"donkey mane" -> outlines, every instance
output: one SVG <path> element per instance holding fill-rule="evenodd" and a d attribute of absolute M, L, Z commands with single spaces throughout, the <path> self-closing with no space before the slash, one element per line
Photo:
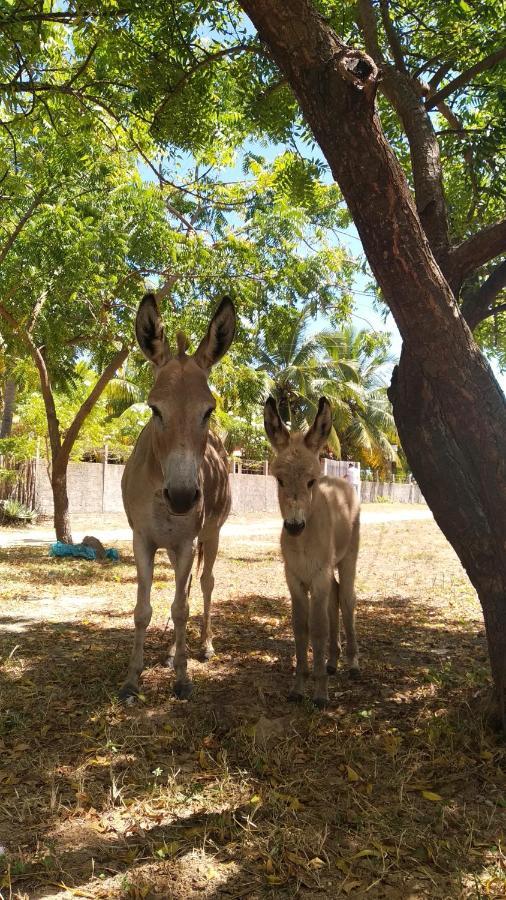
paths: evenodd
<path fill-rule="evenodd" d="M 186 351 L 189 345 L 189 341 L 186 335 L 183 331 L 179 330 L 176 335 L 177 348 L 178 352 L 178 358 L 182 359 L 186 358 Z"/>

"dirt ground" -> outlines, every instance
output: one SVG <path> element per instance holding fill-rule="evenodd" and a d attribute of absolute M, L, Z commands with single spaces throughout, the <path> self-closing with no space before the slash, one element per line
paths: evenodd
<path fill-rule="evenodd" d="M 174 576 L 162 552 L 158 554 L 153 591 L 153 620 L 148 634 L 141 700 L 125 709 L 116 699 L 131 649 L 135 575 L 130 545 L 119 541 L 120 563 L 103 563 L 49 558 L 46 546 L 28 534 L 24 545 L 0 548 L 0 898 L 220 898 L 359 897 L 382 898 L 490 898 L 506 896 L 506 787 L 504 743 L 486 727 L 480 711 L 490 683 L 480 606 L 454 553 L 430 519 L 400 520 L 386 514 L 364 525 L 358 577 L 358 629 L 363 678 L 350 683 L 343 666 L 331 681 L 331 707 L 322 714 L 308 703 L 297 709 L 286 702 L 292 676 L 292 644 L 289 607 L 275 530 L 264 522 L 225 533 L 216 569 L 214 620 L 216 656 L 209 664 L 199 661 L 198 631 L 201 596 L 194 583 L 189 630 L 190 667 L 195 686 L 194 698 L 182 703 L 171 696 L 172 673 L 162 665 L 170 636 L 165 630 Z"/>

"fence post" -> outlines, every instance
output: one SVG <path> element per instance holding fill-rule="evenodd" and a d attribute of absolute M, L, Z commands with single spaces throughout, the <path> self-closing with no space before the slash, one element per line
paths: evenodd
<path fill-rule="evenodd" d="M 40 437 L 37 437 L 36 446 L 34 480 L 33 503 L 34 509 L 38 511 L 39 499 L 39 481 L 40 459 Z"/>
<path fill-rule="evenodd" d="M 106 442 L 104 445 L 104 451 L 102 467 L 102 513 L 106 512 L 105 511 L 105 502 L 106 480 L 107 475 L 108 455 L 108 445 Z"/>

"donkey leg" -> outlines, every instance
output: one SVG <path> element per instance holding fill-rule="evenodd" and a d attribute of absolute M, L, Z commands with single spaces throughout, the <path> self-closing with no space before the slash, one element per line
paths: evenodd
<path fill-rule="evenodd" d="M 175 632 L 175 643 L 174 666 L 176 677 L 174 692 L 179 699 L 186 699 L 191 695 L 192 685 L 187 673 L 186 628 L 189 611 L 188 596 L 190 579 L 194 556 L 194 550 L 193 541 L 178 547 L 176 555 L 175 573 L 176 587 L 175 597 L 171 609 L 171 614 Z"/>
<path fill-rule="evenodd" d="M 151 620 L 152 610 L 150 602 L 150 594 L 153 576 L 154 558 L 156 550 L 155 546 L 134 531 L 133 538 L 133 548 L 137 571 L 137 601 L 134 611 L 135 632 L 134 643 L 126 679 L 119 693 L 120 700 L 125 700 L 137 694 L 139 687 L 139 677 L 143 669 L 144 659 L 143 649 L 146 630 Z"/>
<path fill-rule="evenodd" d="M 174 658 L 176 650 L 175 639 L 175 635 L 170 642 L 167 658 L 165 664 L 167 667 L 172 668 L 174 667 Z M 167 548 L 167 553 L 171 566 L 175 572 L 176 566 L 176 555 L 174 550 L 170 548 Z M 169 618 L 167 625 L 168 628 L 169 623 L 173 624 L 172 620 Z"/>
<path fill-rule="evenodd" d="M 286 569 L 286 578 L 291 597 L 292 615 L 292 624 L 295 642 L 296 656 L 296 670 L 294 684 L 288 697 L 289 701 L 299 702 L 304 698 L 306 682 L 309 672 L 308 662 L 309 620 L 309 605 L 308 592 L 295 574 Z"/>
<path fill-rule="evenodd" d="M 357 539 L 353 541 L 345 557 L 339 562 L 338 567 L 340 581 L 339 598 L 346 640 L 346 657 L 350 672 L 350 677 L 355 678 L 359 677 L 358 647 L 355 628 L 355 615 L 356 597 L 354 588 L 358 547 L 358 532 Z"/>
<path fill-rule="evenodd" d="M 214 654 L 214 649 L 212 639 L 212 627 L 211 616 L 212 594 L 214 587 L 215 581 L 213 573 L 213 568 L 218 551 L 219 541 L 219 531 L 215 531 L 208 539 L 203 542 L 203 569 L 200 581 L 204 604 L 201 635 L 201 639 L 203 647 L 203 655 L 205 660 L 211 659 Z"/>
<path fill-rule="evenodd" d="M 326 664 L 326 656 L 329 643 L 329 606 L 332 590 L 332 578 L 326 577 L 324 572 L 315 580 L 311 588 L 310 621 L 310 629 L 313 652 L 313 666 L 314 688 L 313 703 L 319 708 L 325 708 L 328 704 L 328 676 Z"/>
<path fill-rule="evenodd" d="M 337 670 L 337 662 L 341 653 L 340 634 L 339 603 L 339 585 L 334 576 L 329 599 L 329 654 L 327 662 L 327 674 L 334 675 Z"/>

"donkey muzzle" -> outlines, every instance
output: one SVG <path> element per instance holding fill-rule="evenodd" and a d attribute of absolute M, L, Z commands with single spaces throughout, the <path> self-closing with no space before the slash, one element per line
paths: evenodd
<path fill-rule="evenodd" d="M 295 522 L 297 521 L 290 521 L 284 520 L 283 526 L 291 536 L 296 536 L 300 534 L 304 530 L 305 526 L 305 521 Z"/>
<path fill-rule="evenodd" d="M 176 515 L 183 515 L 191 511 L 198 502 L 201 495 L 200 487 L 187 489 L 175 489 L 165 488 L 163 493 L 170 512 Z"/>

